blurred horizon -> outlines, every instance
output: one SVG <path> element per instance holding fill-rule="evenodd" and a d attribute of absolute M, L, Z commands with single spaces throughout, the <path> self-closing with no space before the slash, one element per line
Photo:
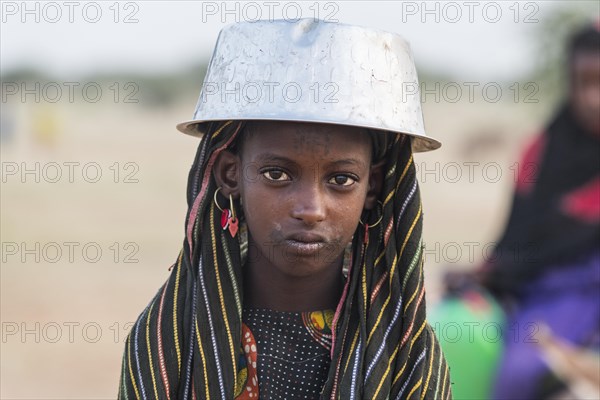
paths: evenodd
<path fill-rule="evenodd" d="M 361 2 L 337 2 L 334 10 L 326 3 L 319 8 L 300 1 L 302 17 L 317 14 L 322 17 L 329 13 L 334 21 L 358 24 L 401 34 L 411 45 L 420 80 L 427 87 L 428 82 L 497 83 L 507 90 L 517 82 L 536 82 L 541 92 L 535 94 L 546 104 L 554 104 L 564 93 L 564 46 L 556 45 L 564 42 L 575 27 L 600 17 L 600 4 L 592 0 L 563 2 L 549 1 L 518 3 L 477 2 L 485 12 L 477 13 L 478 7 L 455 8 L 432 1 L 433 6 L 419 6 L 419 2 L 400 2 L 387 10 L 388 2 L 368 2 L 373 11 L 384 11 L 377 23 L 361 15 L 356 5 Z M 0 81 L 5 82 L 136 82 L 151 101 L 170 101 L 184 92 L 198 95 L 218 32 L 224 26 L 250 13 L 242 6 L 216 11 L 207 5 L 219 3 L 204 2 L 203 7 L 193 6 L 207 22 L 184 28 L 184 36 L 177 36 L 181 31 L 154 33 L 162 38 L 157 49 L 140 46 L 138 57 L 121 55 L 130 52 L 131 43 L 119 39 L 121 31 L 135 28 L 146 31 L 163 17 L 168 21 L 177 18 L 177 8 L 160 8 L 162 1 L 152 2 L 125 2 L 122 11 L 108 7 L 98 24 L 84 23 L 75 11 L 70 10 L 74 23 L 63 24 L 44 21 L 51 12 L 40 6 L 37 15 L 29 15 L 17 6 L 17 10 L 2 6 L 4 12 L 0 38 Z M 64 37 L 67 29 L 79 29 L 103 37 L 92 49 L 85 37 L 70 37 L 69 44 L 51 43 L 43 49 L 39 47 L 40 33 L 49 28 L 45 40 Z M 127 13 L 136 23 L 113 23 L 110 30 L 101 27 L 110 18 L 124 19 Z M 389 14 L 394 15 L 394 10 L 406 22 L 400 25 L 389 22 Z M 183 48 L 192 41 L 201 46 L 198 52 Z M 26 20 L 41 17 L 36 24 L 18 23 L 18 16 Z M 170 52 L 170 47 L 177 48 L 177 57 L 168 61 Z M 66 10 L 61 11 L 59 22 L 66 18 Z M 441 37 L 451 45 L 439 46 Z M 109 60 L 101 57 L 102 53 L 113 54 Z M 282 16 L 267 8 L 272 17 Z M 494 20 L 490 9 L 500 13 Z M 205 40 L 194 40 L 193 36 L 202 36 Z M 151 41 L 138 41 L 147 46 Z M 485 8 L 487 4 L 501 6 Z M 448 57 L 448 50 L 456 54 Z M 449 2 L 461 6 L 461 2 Z"/>
<path fill-rule="evenodd" d="M 519 80 L 541 66 L 533 60 L 548 49 L 539 46 L 544 40 L 543 35 L 552 40 L 560 39 L 574 25 L 598 15 L 598 3 L 592 0 L 561 2 L 547 0 L 521 3 L 475 2 L 470 6 L 464 2 L 400 2 L 372 1 L 367 4 L 372 16 L 364 15 L 364 2 L 345 1 L 320 3 L 296 2 L 274 2 L 269 8 L 266 2 L 207 2 L 191 3 L 184 1 L 155 1 L 125 2 L 96 10 L 100 15 L 95 19 L 88 7 L 47 7 L 36 2 L 37 7 L 3 1 L 0 75 L 13 74 L 21 70 L 47 72 L 50 77 L 60 79 L 112 74 L 169 75 L 178 74 L 208 61 L 220 29 L 236 21 L 263 19 L 319 18 L 328 22 L 360 25 L 398 33 L 410 43 L 417 65 L 435 75 L 442 75 L 451 79 Z M 131 35 L 132 31 L 146 36 L 145 40 Z M 73 36 L 69 33 L 75 29 L 86 34 Z M 155 29 L 162 24 L 176 29 Z M 97 38 L 92 47 L 89 41 Z"/>

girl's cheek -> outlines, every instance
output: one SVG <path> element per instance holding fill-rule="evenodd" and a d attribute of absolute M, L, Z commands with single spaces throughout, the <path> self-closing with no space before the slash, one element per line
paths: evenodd
<path fill-rule="evenodd" d="M 243 208 L 244 216 L 245 216 L 247 220 L 253 217 L 251 209 L 249 205 L 246 201 L 243 201 Z"/>

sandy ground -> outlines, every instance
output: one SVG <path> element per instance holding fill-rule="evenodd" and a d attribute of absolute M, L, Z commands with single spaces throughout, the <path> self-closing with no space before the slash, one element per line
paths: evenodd
<path fill-rule="evenodd" d="M 2 142 L 1 238 L 2 244 L 1 289 L 1 319 L 2 323 L 0 395 L 3 399 L 81 399 L 116 398 L 123 344 L 129 327 L 167 277 L 168 268 L 178 255 L 184 232 L 186 178 L 197 146 L 197 139 L 178 134 L 173 125 L 190 116 L 194 102 L 166 110 L 145 110 L 134 104 L 58 104 L 44 111 L 41 105 L 20 104 L 13 106 L 14 134 L 11 140 Z M 494 241 L 507 214 L 516 151 L 534 130 L 540 114 L 518 104 L 431 104 L 425 104 L 427 130 L 445 143 L 440 151 L 415 156 L 419 170 L 425 217 L 426 266 L 429 304 L 439 299 L 439 275 L 446 268 L 470 268 L 482 259 L 484 246 Z M 49 110 L 54 127 L 40 136 L 35 117 Z M 23 169 L 34 170 L 38 162 L 38 172 L 23 174 Z"/>

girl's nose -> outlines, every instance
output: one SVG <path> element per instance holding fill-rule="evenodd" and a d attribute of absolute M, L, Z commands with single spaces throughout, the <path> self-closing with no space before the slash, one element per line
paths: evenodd
<path fill-rule="evenodd" d="M 313 225 L 325 219 L 326 209 L 324 195 L 316 185 L 304 186 L 304 185 L 294 194 L 293 203 L 291 214 L 294 219 L 302 220 L 306 225 Z"/>

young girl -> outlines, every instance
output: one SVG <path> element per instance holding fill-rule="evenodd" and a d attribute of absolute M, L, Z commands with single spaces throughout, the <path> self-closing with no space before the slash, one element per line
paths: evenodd
<path fill-rule="evenodd" d="M 417 399 L 451 398 L 449 371 L 432 330 L 426 321 L 423 278 L 422 233 L 423 215 L 412 152 L 437 148 L 440 143 L 423 135 L 419 98 L 408 104 L 392 88 L 416 76 L 407 46 L 397 35 L 344 25 L 302 20 L 294 23 L 281 21 L 237 24 L 221 32 L 204 84 L 194 121 L 179 126 L 184 132 L 203 135 L 188 181 L 185 242 L 169 278 L 139 317 L 126 342 L 118 398 L 167 399 Z M 206 96 L 214 82 L 250 82 L 292 75 L 312 88 L 322 70 L 338 87 L 339 101 L 326 104 L 301 98 L 291 104 L 276 97 L 249 102 L 246 96 Z"/>

